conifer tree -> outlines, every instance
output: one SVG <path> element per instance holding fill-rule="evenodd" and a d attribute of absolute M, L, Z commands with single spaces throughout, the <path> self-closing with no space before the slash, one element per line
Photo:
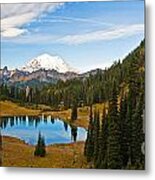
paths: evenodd
<path fill-rule="evenodd" d="M 92 113 L 92 106 L 90 106 L 89 109 L 89 123 L 87 133 L 87 137 L 85 143 L 84 151 L 84 155 L 87 156 L 88 154 L 89 149 L 88 151 L 88 149 L 90 141 L 91 136 L 90 132 L 91 134 L 91 125 L 93 120 Z"/>
<path fill-rule="evenodd" d="M 119 122 L 120 126 L 121 134 L 120 142 L 121 148 L 122 164 L 123 168 L 126 168 L 129 158 L 128 153 L 129 142 L 128 141 L 128 131 L 129 131 L 127 123 L 127 100 L 126 96 L 123 97 L 122 95 L 120 102 L 120 109 L 119 113 L 120 123 Z"/>
<path fill-rule="evenodd" d="M 77 108 L 77 104 L 75 102 L 72 107 L 71 116 L 71 120 L 73 120 L 73 121 L 77 119 L 78 115 Z"/>
<path fill-rule="evenodd" d="M 94 138 L 94 156 L 93 154 L 94 158 L 94 165 L 97 166 L 97 164 L 99 153 L 99 147 L 100 133 L 100 116 L 99 111 L 95 111 L 94 116 L 94 130 L 93 134 Z"/>
<path fill-rule="evenodd" d="M 72 125 L 70 126 L 71 128 L 71 140 L 72 138 L 74 142 L 76 142 L 77 136 L 77 127 Z"/>
<path fill-rule="evenodd" d="M 121 136 L 120 132 L 119 119 L 118 113 L 117 100 L 117 94 L 115 82 L 114 82 L 113 86 L 112 97 L 110 101 L 109 108 L 109 128 L 108 145 L 108 151 L 107 164 L 109 169 L 120 169 L 122 166 L 122 161 L 120 151 L 121 153 L 120 140 Z"/>
<path fill-rule="evenodd" d="M 144 99 L 143 95 L 140 95 L 139 100 L 136 107 L 135 113 L 133 114 L 132 121 L 132 130 L 131 143 L 133 155 L 132 166 L 134 166 L 135 169 L 139 169 L 143 167 L 144 167 L 143 160 L 143 156 L 141 148 L 142 144 L 143 140 L 144 142 L 143 135 L 143 117 L 144 103 Z"/>
<path fill-rule="evenodd" d="M 90 112 L 89 123 L 87 135 L 87 139 L 86 140 L 84 153 L 87 158 L 88 163 L 89 162 L 93 159 L 94 151 L 94 123 L 92 109 L 92 104 L 90 107 Z"/>
<path fill-rule="evenodd" d="M 135 120 L 134 121 L 133 116 L 135 113 L 136 108 L 137 100 L 139 96 L 140 85 L 139 80 L 139 73 L 138 75 L 139 70 L 138 63 L 136 61 L 136 56 L 133 56 L 131 60 L 130 61 L 129 72 L 128 83 L 129 89 L 127 103 L 127 125 L 128 133 L 127 131 L 128 147 L 128 158 L 129 156 L 128 162 L 128 166 L 132 166 L 135 162 L 134 155 L 133 142 L 132 138 L 134 133 L 134 128 L 133 124 Z"/>
<path fill-rule="evenodd" d="M 107 146 L 108 130 L 108 118 L 106 114 L 106 110 L 105 105 L 103 109 L 102 120 L 102 125 L 100 134 L 99 145 L 99 153 L 97 162 L 95 166 L 95 168 L 104 169 L 108 168 L 107 167 Z"/>
<path fill-rule="evenodd" d="M 45 141 L 43 135 L 42 137 L 40 131 L 38 137 L 38 142 L 35 148 L 34 155 L 37 156 L 41 157 L 45 157 L 46 153 Z"/>

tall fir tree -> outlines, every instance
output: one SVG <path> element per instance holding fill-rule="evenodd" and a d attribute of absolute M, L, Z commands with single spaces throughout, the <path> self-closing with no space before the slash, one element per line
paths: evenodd
<path fill-rule="evenodd" d="M 144 168 L 144 160 L 142 152 L 142 144 L 144 140 L 143 135 L 143 121 L 144 105 L 144 99 L 143 95 L 140 95 L 139 100 L 137 103 L 136 109 L 134 115 L 133 113 L 132 122 L 132 130 L 131 143 L 133 155 L 132 166 L 136 169 Z"/>
<path fill-rule="evenodd" d="M 127 111 L 127 126 L 128 132 L 127 137 L 129 145 L 128 146 L 128 155 L 129 159 L 128 162 L 128 166 L 132 166 L 135 163 L 134 154 L 135 153 L 133 147 L 134 146 L 133 143 L 134 143 L 132 139 L 134 138 L 132 138 L 134 135 L 133 116 L 135 113 L 136 108 L 137 100 L 139 96 L 140 85 L 141 85 L 139 81 L 139 68 L 138 64 L 136 60 L 136 56 L 133 56 L 130 62 L 129 70 L 128 85 L 129 92 L 128 93 L 128 97 L 127 102 L 128 100 Z"/>
<path fill-rule="evenodd" d="M 103 109 L 102 120 L 102 125 L 100 134 L 99 145 L 99 153 L 97 162 L 95 168 L 103 169 L 107 169 L 107 147 L 108 143 L 107 145 L 108 133 L 108 118 L 106 114 L 106 110 L 105 105 Z"/>
<path fill-rule="evenodd" d="M 94 151 L 94 122 L 93 117 L 92 104 L 90 107 L 90 111 L 89 124 L 88 128 L 87 137 L 85 145 L 84 153 L 86 157 L 88 162 L 89 162 L 93 159 Z"/>
<path fill-rule="evenodd" d="M 129 128 L 128 130 L 127 119 L 127 98 L 124 94 L 124 96 L 122 95 L 121 97 L 120 104 L 119 117 L 120 121 L 119 125 L 120 123 L 121 136 L 120 141 L 121 149 L 122 165 L 123 168 L 127 168 L 126 167 L 128 163 L 129 158 L 128 153 L 129 142 L 128 139 L 128 132 Z"/>
<path fill-rule="evenodd" d="M 71 116 L 71 120 L 73 120 L 73 121 L 77 119 L 78 118 L 78 114 L 77 103 L 74 103 L 72 107 Z"/>
<path fill-rule="evenodd" d="M 108 142 L 107 165 L 109 169 L 121 169 L 122 165 L 121 152 L 120 140 L 121 136 L 119 122 L 118 110 L 117 99 L 117 94 L 115 81 L 113 85 L 112 97 L 110 101 L 109 108 L 109 131 Z"/>
<path fill-rule="evenodd" d="M 42 136 L 40 132 L 39 132 L 37 145 L 36 145 L 34 153 L 35 156 L 44 157 L 45 157 L 46 153 L 45 140 L 43 136 Z"/>
<path fill-rule="evenodd" d="M 97 111 L 95 111 L 94 116 L 94 134 L 93 132 L 94 136 L 93 134 L 94 138 L 94 156 L 93 154 L 94 158 L 94 164 L 96 167 L 98 163 L 99 149 L 99 145 L 100 141 L 99 143 L 100 139 L 100 115 L 99 110 Z"/>

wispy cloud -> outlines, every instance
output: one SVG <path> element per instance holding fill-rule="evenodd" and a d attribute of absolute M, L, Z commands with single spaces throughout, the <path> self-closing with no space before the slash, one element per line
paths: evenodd
<path fill-rule="evenodd" d="M 62 3 L 38 3 L 28 4 L 24 4 L 20 3 L 22 4 L 2 4 L 1 7 L 1 33 L 2 37 L 6 37 L 10 38 L 11 37 L 15 37 L 27 32 L 27 29 L 24 29 L 22 26 L 26 24 L 39 17 L 42 13 L 55 11 L 58 8 L 64 4 Z"/>
<path fill-rule="evenodd" d="M 108 41 L 116 39 L 128 37 L 136 34 L 143 33 L 144 33 L 144 25 L 142 24 L 131 24 L 133 25 L 116 26 L 110 27 L 102 30 L 84 33 L 83 34 L 65 35 L 65 36 L 47 34 L 41 35 L 43 34 L 34 34 L 32 35 L 31 33 L 21 37 L 15 38 L 11 40 L 12 43 L 23 44 L 35 44 L 39 42 L 43 44 L 61 44 L 74 45 L 78 45 L 92 42 L 101 41 Z M 8 41 L 9 43 L 9 39 L 3 39 L 2 37 L 2 41 Z"/>
<path fill-rule="evenodd" d="M 144 32 L 144 25 L 142 24 L 132 24 L 134 25 L 118 26 L 111 28 L 109 28 L 105 30 L 101 30 L 87 33 L 75 35 L 67 35 L 59 39 L 57 39 L 57 42 L 64 44 L 75 45 L 91 42 L 98 41 L 111 40 L 120 38 L 134 35 L 138 33 L 140 33 Z"/>
<path fill-rule="evenodd" d="M 42 20 L 43 23 L 60 22 L 64 22 L 71 23 L 71 22 L 76 23 L 76 22 L 90 24 L 102 25 L 107 26 L 113 26 L 114 24 L 102 21 L 104 20 L 102 19 L 103 20 L 99 19 L 85 18 L 81 17 L 83 18 L 74 17 L 62 16 L 53 16 L 49 18 L 47 18 Z"/>

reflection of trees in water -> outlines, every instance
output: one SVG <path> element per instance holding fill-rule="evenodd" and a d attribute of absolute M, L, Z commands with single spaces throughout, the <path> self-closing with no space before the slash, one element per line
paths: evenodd
<path fill-rule="evenodd" d="M 13 127 L 15 123 L 14 119 L 10 119 L 10 126 Z"/>
<path fill-rule="evenodd" d="M 47 125 L 47 116 L 45 114 L 43 118 L 45 124 L 46 123 Z"/>
<path fill-rule="evenodd" d="M 0 126 L 3 130 L 4 129 L 8 126 L 12 126 L 10 127 L 21 125 L 25 126 L 28 125 L 29 127 L 33 127 L 37 128 L 38 126 L 41 122 L 46 123 L 51 122 L 53 124 L 55 123 L 55 119 L 51 116 L 16 116 L 14 117 L 2 117 L 0 120 Z M 77 127 L 72 125 L 70 125 L 71 131 L 71 140 L 75 142 L 76 142 L 77 138 Z M 67 133 L 68 130 L 68 124 L 66 122 L 62 122 L 64 123 L 64 128 Z"/>
<path fill-rule="evenodd" d="M 71 129 L 71 139 L 72 141 L 72 138 L 75 143 L 77 139 L 77 127 L 72 125 L 70 125 Z"/>
<path fill-rule="evenodd" d="M 67 133 L 68 127 L 68 125 L 65 121 L 64 124 L 64 128 Z"/>
<path fill-rule="evenodd" d="M 8 126 L 7 125 L 12 127 L 16 125 L 16 126 L 21 125 L 25 125 L 25 127 L 27 123 L 28 125 L 29 126 L 34 126 L 36 129 L 40 123 L 43 122 L 47 124 L 49 120 L 50 121 L 51 121 L 52 124 L 54 124 L 55 120 L 52 116 L 42 116 L 44 117 L 38 116 L 11 116 L 9 117 L 1 117 L 0 120 L 0 126 L 3 130 L 4 129 Z"/>
<path fill-rule="evenodd" d="M 5 129 L 9 121 L 9 119 L 5 117 L 1 117 L 3 118 L 0 118 L 0 127 L 3 129 Z"/>
<path fill-rule="evenodd" d="M 49 116 L 52 124 L 56 123 L 55 122 L 55 121 L 54 117 L 50 116 Z"/>

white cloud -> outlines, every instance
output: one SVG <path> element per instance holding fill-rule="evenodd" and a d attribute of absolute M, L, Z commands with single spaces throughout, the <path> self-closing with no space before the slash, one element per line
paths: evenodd
<path fill-rule="evenodd" d="M 47 23 L 54 22 L 60 22 L 58 21 L 63 22 L 68 22 L 66 23 L 73 22 L 75 23 L 76 22 L 85 23 L 99 25 L 109 26 L 109 27 L 114 25 L 114 24 L 102 21 L 104 20 L 102 19 L 103 20 L 99 19 L 85 18 L 72 17 L 64 16 L 52 16 L 52 18 L 47 18 L 42 21 L 45 22 L 49 22 Z"/>
<path fill-rule="evenodd" d="M 57 42 L 64 44 L 75 45 L 91 42 L 97 41 L 110 40 L 125 37 L 133 35 L 139 33 L 144 32 L 144 25 L 142 24 L 136 24 L 132 25 L 122 26 L 112 27 L 114 28 L 109 28 L 105 30 L 96 31 L 82 34 L 74 35 L 67 35 L 59 39 L 57 39 Z"/>
<path fill-rule="evenodd" d="M 1 34 L 4 38 L 5 37 L 9 38 L 10 36 L 10 38 L 18 36 L 28 31 L 24 29 L 12 28 L 10 28 L 6 30 L 1 32 Z"/>
<path fill-rule="evenodd" d="M 78 45 L 91 42 L 100 41 L 106 41 L 121 38 L 128 37 L 136 34 L 143 33 L 144 33 L 144 25 L 142 24 L 131 24 L 133 25 L 116 26 L 110 27 L 102 30 L 85 33 L 81 34 L 67 35 L 63 36 L 58 35 L 46 34 L 43 35 L 38 33 L 31 35 L 33 34 L 27 34 L 27 35 L 16 38 L 11 39 L 12 44 L 13 43 L 22 44 L 35 44 L 39 42 L 43 44 L 61 44 L 74 45 Z M 26 32 L 24 31 L 18 33 L 18 29 L 14 28 L 11 30 L 13 34 L 14 33 L 21 34 Z M 11 38 L 10 32 L 9 31 L 8 35 L 6 30 L 4 34 L 3 32 L 3 38 L 4 36 L 9 37 L 9 34 Z M 9 42 L 9 39 L 3 39 L 2 37 L 2 41 Z"/>
<path fill-rule="evenodd" d="M 1 33 L 2 37 L 9 37 L 7 38 L 19 36 L 21 34 L 22 34 L 28 30 L 22 28 L 23 25 L 30 22 L 35 19 L 39 17 L 42 13 L 55 11 L 58 8 L 64 4 L 62 3 L 35 3 L 31 4 L 2 4 L 1 7 Z"/>

